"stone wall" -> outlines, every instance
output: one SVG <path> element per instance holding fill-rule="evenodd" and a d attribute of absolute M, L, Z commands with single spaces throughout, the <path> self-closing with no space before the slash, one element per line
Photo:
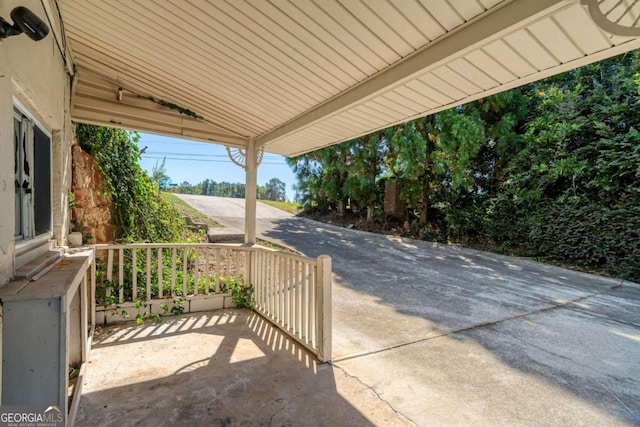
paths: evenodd
<path fill-rule="evenodd" d="M 114 231 L 112 223 L 110 199 L 105 193 L 104 179 L 92 157 L 81 149 L 80 145 L 74 144 L 72 150 L 73 165 L 72 192 L 74 196 L 75 206 L 72 211 L 72 217 L 82 228 L 83 233 L 90 233 L 93 237 L 88 243 L 106 243 L 114 241 Z"/>

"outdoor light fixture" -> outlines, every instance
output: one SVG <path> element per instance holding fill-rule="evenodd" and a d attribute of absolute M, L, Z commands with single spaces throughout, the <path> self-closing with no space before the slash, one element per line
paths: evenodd
<path fill-rule="evenodd" d="M 12 36 L 24 33 L 34 41 L 38 41 L 46 37 L 49 32 L 49 28 L 41 19 L 28 9 L 25 7 L 20 6 L 13 9 L 9 15 L 15 24 L 11 25 L 0 16 L 0 40 Z"/>

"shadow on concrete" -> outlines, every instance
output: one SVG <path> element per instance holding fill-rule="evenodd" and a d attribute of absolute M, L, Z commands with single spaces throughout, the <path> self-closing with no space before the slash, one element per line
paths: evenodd
<path fill-rule="evenodd" d="M 297 249 L 312 257 L 328 253 L 333 259 L 334 285 L 334 362 L 369 384 L 379 383 L 374 373 L 385 369 L 392 370 L 411 387 L 438 392 L 441 402 L 462 413 L 476 403 L 496 407 L 478 418 L 486 420 L 497 414 L 524 414 L 508 421 L 551 422 L 640 423 L 640 318 L 640 287 L 619 280 L 582 273 L 528 260 L 451 246 L 355 231 L 298 218 L 273 221 L 274 226 L 263 235 Z M 421 406 L 413 406 L 415 398 L 403 399 L 400 391 L 385 390 L 395 398 L 404 415 L 416 420 L 429 411 L 430 403 L 426 398 Z M 481 398 L 482 388 L 462 399 L 465 387 L 479 378 L 478 386 L 495 387 L 494 394 Z M 538 392 L 516 399 L 515 382 L 521 389 Z M 492 367 L 496 378 L 486 378 L 481 371 Z M 505 409 L 504 395 L 511 398 Z M 457 419 L 449 413 L 444 419 Z M 445 336 L 447 341 L 434 339 Z"/>
<path fill-rule="evenodd" d="M 528 260 L 457 247 L 350 230 L 300 219 L 275 220 L 276 227 L 265 232 L 265 236 L 298 249 L 312 258 L 325 253 L 333 258 L 334 281 L 341 286 L 375 298 L 377 304 L 392 308 L 396 312 L 421 317 L 437 324 L 440 333 L 464 329 L 562 305 L 601 292 L 606 292 L 621 285 L 620 280 L 586 274 Z M 370 321 L 375 320 L 376 312 L 370 312 Z M 353 348 L 351 354 L 368 349 Z"/>
<path fill-rule="evenodd" d="M 335 367 L 317 364 L 314 357 L 258 315 L 245 310 L 219 310 L 214 312 L 193 314 L 169 318 L 157 325 L 142 325 L 126 324 L 103 328 L 96 336 L 84 382 L 84 387 L 77 422 L 78 426 L 132 425 L 246 426 L 271 425 L 405 425 L 396 414 L 368 388 Z"/>

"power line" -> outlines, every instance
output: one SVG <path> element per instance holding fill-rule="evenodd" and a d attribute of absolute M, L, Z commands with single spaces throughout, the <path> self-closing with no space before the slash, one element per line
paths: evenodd
<path fill-rule="evenodd" d="M 228 158 L 228 156 L 223 154 L 219 155 L 210 154 L 190 153 L 183 153 L 167 152 L 149 151 L 145 151 L 145 154 L 154 155 L 168 155 L 189 156 L 194 156 L 211 157 L 224 158 Z"/>
<path fill-rule="evenodd" d="M 158 155 L 167 155 L 190 156 L 199 156 L 208 157 L 227 158 L 228 160 L 228 155 L 224 154 L 211 154 L 189 153 L 178 153 L 174 152 L 154 151 L 145 151 L 144 155 L 145 154 Z M 265 155 L 264 158 L 270 158 L 274 159 L 278 158 L 282 158 L 282 156 L 272 155 Z"/>
<path fill-rule="evenodd" d="M 204 142 L 186 141 L 182 140 L 170 141 L 152 140 L 140 138 L 137 144 L 143 143 L 162 144 L 185 145 L 211 146 L 219 146 L 219 144 L 210 143 Z"/>
<path fill-rule="evenodd" d="M 188 161 L 210 162 L 221 163 L 229 163 L 232 161 L 228 160 L 203 159 L 193 158 L 177 158 L 162 156 L 163 157 L 157 156 L 152 156 L 142 155 L 142 157 L 149 159 L 165 159 L 169 160 Z M 286 162 L 262 162 L 261 165 L 286 165 Z"/>
<path fill-rule="evenodd" d="M 145 144 L 170 144 L 175 146 L 190 145 L 202 147 L 204 146 L 211 147 L 220 147 L 220 144 L 202 142 L 186 141 L 180 140 L 180 142 L 172 141 L 150 140 L 141 138 L 137 143 L 139 147 Z M 265 157 L 266 156 L 286 157 L 279 155 L 275 154 L 265 153 Z"/>

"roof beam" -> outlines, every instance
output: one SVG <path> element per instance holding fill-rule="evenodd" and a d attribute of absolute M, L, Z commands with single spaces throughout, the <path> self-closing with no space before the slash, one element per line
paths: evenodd
<path fill-rule="evenodd" d="M 431 43 L 400 61 L 353 87 L 274 129 L 256 138 L 256 147 L 262 147 L 278 139 L 294 133 L 374 97 L 438 66 L 454 57 L 460 56 L 510 32 L 515 27 L 530 24 L 552 13 L 575 4 L 570 0 L 514 0 L 489 12 L 451 32 L 442 38 Z"/>
<path fill-rule="evenodd" d="M 101 81 L 93 82 L 89 79 L 75 79 L 73 87 L 72 120 L 83 123 L 150 132 L 175 137 L 214 142 L 240 148 L 246 147 L 248 139 L 244 137 L 228 132 L 221 128 L 208 122 L 190 117 L 160 105 L 146 98 L 106 85 L 100 85 Z"/>
<path fill-rule="evenodd" d="M 246 141 L 239 138 L 220 135 L 186 126 L 174 125 L 147 120 L 141 115 L 133 116 L 110 112 L 106 113 L 98 108 L 96 109 L 83 106 L 84 107 L 74 107 L 74 111 L 72 115 L 72 120 L 78 123 L 83 123 L 100 126 L 112 127 L 136 131 L 147 132 L 167 136 L 183 139 L 188 139 L 200 142 L 209 142 L 226 145 L 239 148 L 246 148 Z"/>

